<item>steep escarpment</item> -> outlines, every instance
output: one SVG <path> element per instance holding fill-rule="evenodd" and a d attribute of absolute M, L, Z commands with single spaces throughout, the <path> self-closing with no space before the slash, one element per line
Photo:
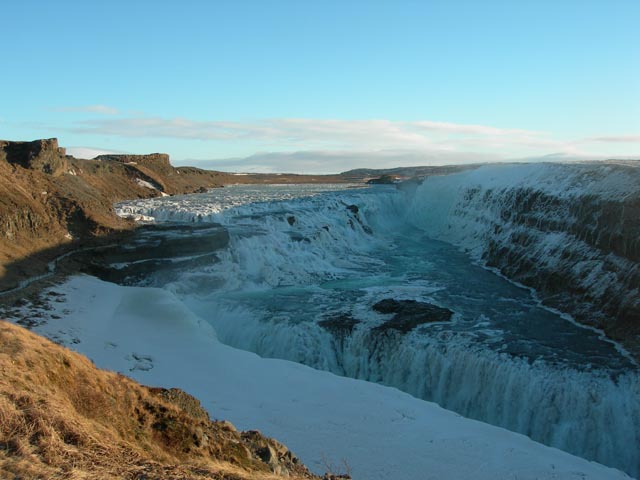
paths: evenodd
<path fill-rule="evenodd" d="M 119 164 L 136 176 L 137 183 L 170 195 L 204 191 L 208 188 L 228 183 L 232 180 L 232 176 L 221 172 L 207 171 L 192 167 L 173 167 L 170 162 L 169 155 L 161 153 L 154 153 L 145 155 L 101 155 L 95 158 L 95 161 Z"/>
<path fill-rule="evenodd" d="M 611 337 L 623 339 L 640 333 L 640 256 L 640 197 L 618 200 L 607 200 L 591 195 L 570 199 L 551 198 L 539 192 L 524 190 L 511 193 L 506 200 L 509 206 L 503 209 L 503 218 L 514 230 L 507 239 L 501 239 L 500 226 L 495 239 L 490 239 L 483 256 L 488 265 L 498 268 L 503 274 L 537 290 L 545 303 L 573 314 L 579 321 L 604 329 Z M 564 219 L 553 218 L 553 213 L 563 212 Z"/>
<path fill-rule="evenodd" d="M 0 141 L 0 289 L 15 286 L 20 279 L 43 272 L 50 260 L 77 243 L 130 228 L 132 223 L 115 216 L 112 203 L 123 199 L 155 197 L 168 194 L 189 193 L 208 188 L 221 186 L 232 177 L 224 173 L 194 169 L 177 169 L 171 166 L 168 156 L 163 154 L 137 155 L 91 160 L 76 159 L 65 154 L 65 150 L 59 147 L 56 139 L 27 142 Z"/>
<path fill-rule="evenodd" d="M 0 321 L 0 478 L 74 478 L 97 479 L 136 478 L 161 479 L 236 479 L 315 478 L 284 445 L 255 431 L 239 432 L 228 422 L 211 420 L 198 401 L 181 390 L 144 387 L 121 375 L 97 369 L 88 359 L 14 325 Z"/>
<path fill-rule="evenodd" d="M 638 355 L 640 351 L 637 339 L 640 332 L 640 164 L 635 161 L 584 164 L 555 164 L 487 166 L 474 171 L 445 177 L 427 179 L 416 191 L 411 216 L 412 220 L 437 237 L 462 246 L 511 279 L 535 288 L 544 303 L 570 314 L 580 322 L 603 329 L 609 336 L 622 341 Z"/>

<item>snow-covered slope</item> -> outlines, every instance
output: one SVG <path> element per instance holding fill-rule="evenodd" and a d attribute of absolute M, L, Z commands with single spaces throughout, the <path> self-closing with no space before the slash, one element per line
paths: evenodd
<path fill-rule="evenodd" d="M 465 418 L 392 388 L 341 377 L 282 360 L 265 359 L 221 344 L 208 324 L 197 317 L 172 294 L 161 289 L 122 287 L 82 276 L 72 278 L 54 289 L 46 309 L 46 321 L 35 328 L 37 332 L 68 345 L 93 359 L 98 366 L 123 372 L 146 384 L 182 388 L 198 397 L 214 418 L 229 419 L 241 428 L 257 428 L 282 440 L 312 468 L 322 471 L 327 463 L 341 466 L 343 459 L 347 462 L 355 479 L 488 479 L 507 478 L 530 479 L 621 479 L 629 477 L 620 472 L 537 443 L 522 435 Z"/>

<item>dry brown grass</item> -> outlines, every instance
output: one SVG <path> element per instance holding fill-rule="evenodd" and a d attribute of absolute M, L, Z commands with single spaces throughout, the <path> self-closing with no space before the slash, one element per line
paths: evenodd
<path fill-rule="evenodd" d="M 50 342 L 17 326 L 0 321 L 0 478 L 41 479 L 257 479 L 283 478 L 273 472 L 289 474 L 291 478 L 314 478 L 285 447 L 254 432 L 240 434 L 228 423 L 211 421 L 195 399 L 178 390 L 153 389 L 141 386 L 127 377 L 98 369 L 86 358 Z"/>

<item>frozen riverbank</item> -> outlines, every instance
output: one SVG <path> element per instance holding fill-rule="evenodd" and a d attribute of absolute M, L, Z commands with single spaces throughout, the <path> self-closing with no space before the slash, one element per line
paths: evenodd
<path fill-rule="evenodd" d="M 118 286 L 80 275 L 53 289 L 47 306 L 41 308 L 43 323 L 33 328 L 37 332 L 68 345 L 91 358 L 98 366 L 123 372 L 146 384 L 182 388 L 198 397 L 214 418 L 229 419 L 241 428 L 256 428 L 285 442 L 310 468 L 320 471 L 326 462 L 340 465 L 343 458 L 347 461 L 355 479 L 449 479 L 465 478 L 488 479 L 516 477 L 520 479 L 620 479 L 629 477 L 620 472 L 537 443 L 521 435 L 465 418 L 391 388 L 336 376 L 287 361 L 267 359 L 220 344 L 212 328 L 189 310 L 172 294 L 161 289 Z M 25 305 L 20 309 L 28 315 L 31 306 Z"/>

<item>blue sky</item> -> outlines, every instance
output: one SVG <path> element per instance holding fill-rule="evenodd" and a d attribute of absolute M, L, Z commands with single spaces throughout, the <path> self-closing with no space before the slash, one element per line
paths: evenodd
<path fill-rule="evenodd" d="M 640 0 L 436 1 L 128 1 L 88 2 L 23 0 L 3 3 L 0 42 L 2 69 L 0 108 L 0 138 L 27 140 L 55 136 L 73 153 L 90 155 L 98 151 L 144 152 L 163 151 L 170 154 L 174 163 L 247 171 L 332 172 L 354 167 L 452 163 L 552 156 L 563 158 L 640 156 Z"/>

